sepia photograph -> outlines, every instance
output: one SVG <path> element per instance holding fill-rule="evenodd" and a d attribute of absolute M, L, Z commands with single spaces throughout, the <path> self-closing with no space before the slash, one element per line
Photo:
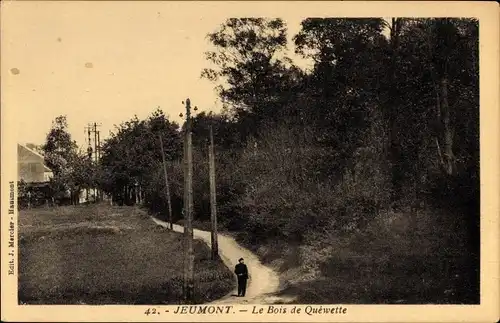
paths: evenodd
<path fill-rule="evenodd" d="M 14 279 L 15 290 L 3 291 L 22 312 L 35 306 L 68 305 L 140 305 L 141 320 L 189 320 L 192 314 L 205 321 L 238 314 L 247 315 L 246 321 L 267 320 L 267 315 L 295 314 L 309 320 L 347 320 L 352 305 L 484 305 L 484 284 L 481 278 L 485 225 L 498 226 L 498 218 L 484 223 L 482 164 L 480 110 L 480 32 L 487 27 L 477 16 L 325 15 L 296 11 L 292 13 L 210 10 L 225 3 L 168 1 L 162 2 L 27 2 L 15 5 L 7 0 L 2 9 L 2 45 L 2 116 L 2 156 L 8 148 L 13 165 L 8 171 L 2 162 L 2 235 L 2 279 Z M 488 245 L 497 250 L 498 236 Z"/>

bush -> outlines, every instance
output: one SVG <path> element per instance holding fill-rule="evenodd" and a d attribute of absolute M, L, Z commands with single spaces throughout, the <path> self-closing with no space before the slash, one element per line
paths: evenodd
<path fill-rule="evenodd" d="M 310 131 L 298 132 L 283 125 L 281 128 L 271 131 L 246 149 L 238 163 L 241 167 L 237 170 L 244 183 L 244 191 L 239 200 L 241 207 L 240 219 L 244 217 L 246 235 L 239 237 L 252 242 L 258 241 L 262 243 L 269 239 L 281 239 L 285 241 L 301 242 L 306 234 L 317 232 L 323 229 L 343 231 L 358 230 L 362 228 L 382 209 L 388 209 L 390 194 L 390 178 L 377 145 L 357 149 L 350 163 L 350 167 L 342 171 L 337 171 L 337 175 L 330 179 L 321 177 L 326 149 L 316 144 Z"/>
<path fill-rule="evenodd" d="M 18 181 L 18 209 L 25 209 L 29 207 L 37 207 L 48 204 L 52 205 L 52 198 L 53 196 L 51 188 L 47 185 L 43 185 L 29 184 L 23 181 Z"/>

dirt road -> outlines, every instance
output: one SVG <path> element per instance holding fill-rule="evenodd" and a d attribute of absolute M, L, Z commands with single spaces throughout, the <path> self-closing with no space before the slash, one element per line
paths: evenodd
<path fill-rule="evenodd" d="M 246 296 L 243 298 L 233 296 L 237 294 L 237 289 L 220 299 L 211 303 L 216 304 L 225 303 L 240 304 L 263 304 L 286 303 L 292 300 L 282 298 L 275 295 L 278 291 L 279 285 L 279 278 L 276 272 L 265 266 L 259 261 L 258 257 L 249 250 L 242 247 L 231 237 L 222 234 L 218 234 L 219 254 L 225 265 L 233 272 L 239 258 L 244 258 L 249 270 L 250 277 L 248 282 Z M 210 232 L 194 229 L 194 235 L 195 239 L 202 239 L 210 248 L 211 244 Z M 169 227 L 168 223 L 154 218 L 151 219 L 159 225 L 165 227 Z M 174 231 L 183 233 L 184 229 L 182 226 L 174 224 Z"/>

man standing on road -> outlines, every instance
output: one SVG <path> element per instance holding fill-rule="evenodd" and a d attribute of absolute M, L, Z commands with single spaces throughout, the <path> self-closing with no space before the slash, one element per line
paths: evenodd
<path fill-rule="evenodd" d="M 235 274 L 237 275 L 238 283 L 238 297 L 244 297 L 246 292 L 246 287 L 248 276 L 248 271 L 247 267 L 244 263 L 244 259 L 240 258 L 238 263 L 235 267 Z"/>

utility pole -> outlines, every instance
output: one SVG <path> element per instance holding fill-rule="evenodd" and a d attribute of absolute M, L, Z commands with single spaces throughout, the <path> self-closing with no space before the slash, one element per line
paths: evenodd
<path fill-rule="evenodd" d="M 184 301 L 187 302 L 188 276 L 189 268 L 188 264 L 190 259 L 188 255 L 188 233 L 187 226 L 189 210 L 188 194 L 187 183 L 188 173 L 187 150 L 187 120 L 185 123 L 183 135 L 183 174 L 184 180 L 183 209 L 182 213 L 184 222 L 184 272 L 183 289 L 183 293 Z M 182 114 L 179 115 L 182 117 Z"/>
<path fill-rule="evenodd" d="M 97 131 L 97 142 L 96 149 L 97 157 L 97 161 L 99 161 L 101 156 L 100 138 L 100 131 Z"/>
<path fill-rule="evenodd" d="M 94 136 L 94 150 L 95 164 L 97 167 L 98 159 L 98 155 L 97 138 L 97 124 L 98 123 L 94 122 L 94 130 L 93 128 Z M 95 202 L 98 202 L 98 190 L 96 186 L 95 191 Z"/>
<path fill-rule="evenodd" d="M 95 121 L 93 125 L 94 141 L 94 150 L 95 152 L 94 157 L 96 164 L 97 162 L 97 154 L 98 156 L 97 147 L 97 124 Z"/>
<path fill-rule="evenodd" d="M 170 227 L 171 230 L 173 230 L 173 222 L 172 211 L 170 193 L 168 177 L 167 167 L 164 150 L 163 146 L 163 142 L 161 134 L 160 133 L 159 138 L 162 157 L 163 166 L 165 179 L 166 191 L 167 202 L 169 219 Z"/>
<path fill-rule="evenodd" d="M 192 179 L 192 172 L 193 168 L 192 161 L 192 150 L 191 121 L 191 108 L 190 99 L 188 98 L 185 103 L 186 111 L 185 144 L 184 156 L 185 158 L 185 205 L 185 220 L 184 231 L 186 243 L 185 244 L 185 268 L 184 291 L 184 298 L 186 302 L 191 303 L 193 299 L 194 283 L 194 261 L 193 238 L 193 229 L 192 225 L 193 215 L 193 202 Z M 193 109 L 196 111 L 197 107 Z"/>
<path fill-rule="evenodd" d="M 88 132 L 88 138 L 89 146 L 88 150 L 90 159 L 92 160 L 92 151 L 94 156 L 93 157 L 95 165 L 97 166 L 99 160 L 100 148 L 100 133 L 101 132 L 96 129 L 101 126 L 101 124 L 96 122 L 92 123 L 90 123 L 86 128 Z M 94 189 L 95 197 L 95 198 L 96 203 L 99 199 L 99 191 L 96 186 Z M 91 139 L 91 133 L 95 134 L 94 135 L 94 147 L 92 150 Z"/>
<path fill-rule="evenodd" d="M 187 131 L 186 133 L 187 121 L 185 124 L 183 135 L 183 178 L 184 182 L 183 185 L 184 189 L 183 200 L 183 209 L 182 213 L 184 221 L 186 221 L 189 207 L 188 198 L 187 181 L 188 175 L 187 148 Z M 187 232 L 185 224 L 184 226 L 184 233 L 186 240 L 187 238 Z"/>
<path fill-rule="evenodd" d="M 91 133 L 92 127 L 91 129 L 90 125 L 84 128 L 88 136 L 87 140 L 88 146 L 87 151 L 89 159 L 92 159 L 92 155 L 93 151 L 91 137 Z"/>
<path fill-rule="evenodd" d="M 97 131 L 97 146 L 96 144 L 97 161 L 99 162 L 101 158 L 101 146 L 100 135 L 100 131 Z M 99 200 L 102 200 L 103 198 L 103 192 L 99 190 L 98 192 Z M 99 163 L 96 163 L 96 167 L 98 164 Z"/>
<path fill-rule="evenodd" d="M 91 129 L 93 129 L 89 126 L 84 128 L 88 135 L 88 142 L 87 140 L 88 145 L 87 152 L 89 160 L 92 161 L 92 155 L 93 151 L 91 141 Z M 86 202 L 89 202 L 90 192 L 90 188 L 87 188 L 86 191 Z"/>
<path fill-rule="evenodd" d="M 214 143 L 212 126 L 210 125 L 210 134 L 209 157 L 209 166 L 210 188 L 210 193 L 211 215 L 211 224 L 212 228 L 211 233 L 211 254 L 213 260 L 217 259 L 218 255 L 217 227 L 217 218 L 216 195 L 215 167 Z"/>

